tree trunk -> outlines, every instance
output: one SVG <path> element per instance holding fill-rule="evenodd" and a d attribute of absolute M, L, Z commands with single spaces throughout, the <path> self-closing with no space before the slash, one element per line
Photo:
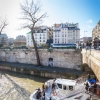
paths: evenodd
<path fill-rule="evenodd" d="M 41 65 L 39 55 L 36 43 L 34 37 L 33 31 L 31 31 L 31 35 L 34 46 L 35 51 L 37 60 L 37 65 Z"/>

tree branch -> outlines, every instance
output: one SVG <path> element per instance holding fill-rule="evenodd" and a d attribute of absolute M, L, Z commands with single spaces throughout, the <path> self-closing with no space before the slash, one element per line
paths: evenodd
<path fill-rule="evenodd" d="M 6 17 L 5 19 L 0 21 L 1 25 L 0 26 L 0 34 L 1 34 L 4 28 L 8 25 Z"/>

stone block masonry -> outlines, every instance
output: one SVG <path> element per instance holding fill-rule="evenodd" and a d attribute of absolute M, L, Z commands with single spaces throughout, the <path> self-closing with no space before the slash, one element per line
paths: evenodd
<path fill-rule="evenodd" d="M 82 49 L 82 56 L 83 64 L 86 64 L 84 63 L 88 64 L 88 65 L 93 71 L 100 83 L 100 50 L 88 49 L 90 50 Z"/>
<path fill-rule="evenodd" d="M 82 60 L 81 60 L 82 58 L 81 53 L 80 51 L 76 51 L 73 49 L 69 49 L 65 50 L 65 49 L 60 50 L 55 49 L 54 48 L 52 52 L 48 52 L 48 50 L 44 49 L 39 49 L 39 53 L 41 64 L 44 66 L 51 66 L 52 64 L 52 67 L 68 68 L 75 69 L 79 69 L 79 67 L 78 66 L 82 64 Z M 32 48 L 31 50 L 25 49 L 15 49 L 11 50 L 7 49 L 9 50 L 0 49 L 0 61 L 13 62 L 23 63 L 30 64 L 37 64 L 35 52 Z"/>

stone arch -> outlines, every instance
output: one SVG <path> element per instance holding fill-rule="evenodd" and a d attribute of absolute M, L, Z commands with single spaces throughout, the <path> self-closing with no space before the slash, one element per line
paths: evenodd
<path fill-rule="evenodd" d="M 48 61 L 48 66 L 53 67 L 53 58 L 49 58 Z"/>

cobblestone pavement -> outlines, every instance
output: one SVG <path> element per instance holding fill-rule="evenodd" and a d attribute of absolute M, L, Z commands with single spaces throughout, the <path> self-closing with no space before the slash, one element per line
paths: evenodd
<path fill-rule="evenodd" d="M 30 96 L 29 92 L 25 90 L 25 89 L 21 87 L 17 84 L 9 77 L 5 74 L 2 74 L 2 78 L 0 78 L 0 100 L 29 100 L 29 96 Z"/>
<path fill-rule="evenodd" d="M 31 93 L 33 93 L 33 91 L 34 91 L 38 88 L 42 86 L 44 82 L 48 80 L 48 78 L 46 78 L 35 76 L 18 73 L 5 71 L 0 71 L 0 100 L 30 100 L 29 98 Z"/>

